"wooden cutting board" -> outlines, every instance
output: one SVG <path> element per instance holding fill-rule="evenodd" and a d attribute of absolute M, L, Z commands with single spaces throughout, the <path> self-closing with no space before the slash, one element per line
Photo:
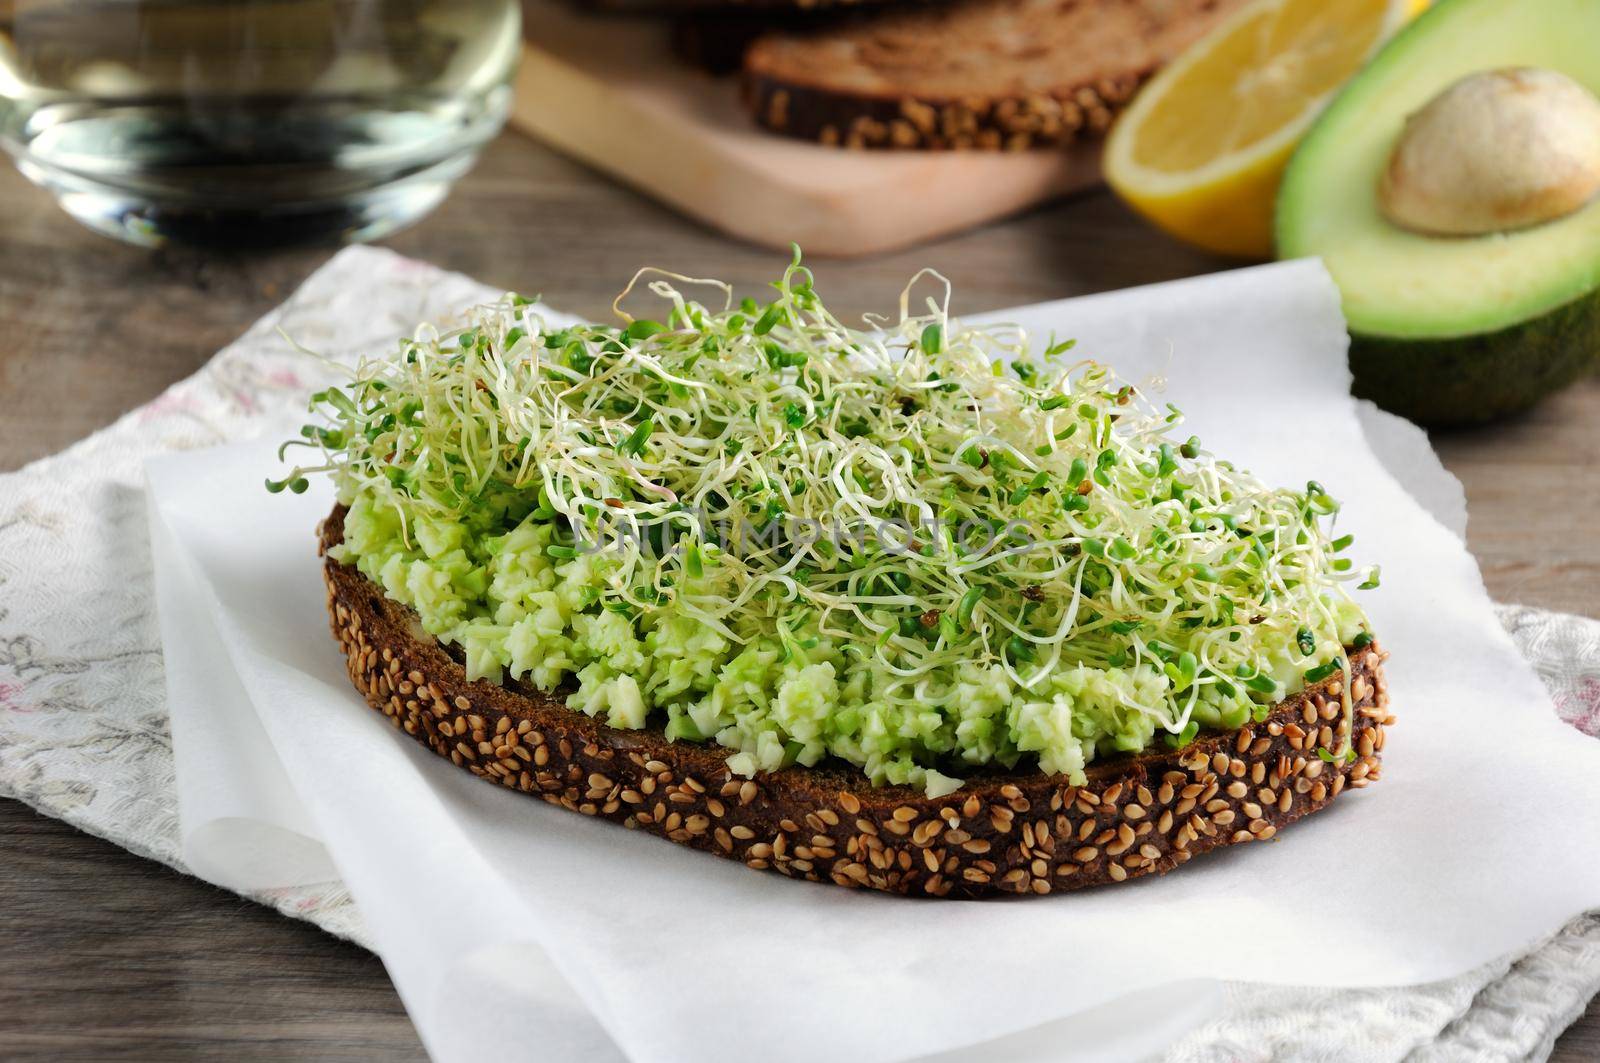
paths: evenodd
<path fill-rule="evenodd" d="M 736 78 L 706 75 L 673 57 L 666 26 L 658 20 L 586 15 L 543 1 L 524 5 L 526 49 L 516 82 L 510 122 L 519 129 L 714 228 L 757 244 L 786 250 L 795 241 L 810 255 L 853 256 L 893 250 L 1009 215 L 1099 181 L 1098 149 L 1092 146 L 1013 153 L 969 152 L 871 152 L 821 147 L 758 130 L 739 104 Z"/>

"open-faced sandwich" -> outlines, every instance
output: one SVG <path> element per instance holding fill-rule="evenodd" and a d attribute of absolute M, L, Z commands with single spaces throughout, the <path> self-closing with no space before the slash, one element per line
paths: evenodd
<path fill-rule="evenodd" d="M 304 491 L 308 472 L 331 471 L 339 502 L 320 530 L 332 626 L 358 690 L 406 733 L 488 781 L 790 877 L 932 896 L 1045 893 L 1167 871 L 1216 846 L 1263 839 L 1377 775 L 1388 711 L 1378 645 L 1344 584 L 1374 585 L 1376 569 L 1357 571 L 1330 529 L 1338 507 L 1319 484 L 1273 490 L 1174 430 L 1181 416 L 1092 362 L 1069 363 L 1070 341 L 1032 347 L 1015 328 L 967 329 L 947 315 L 947 292 L 871 332 L 849 330 L 825 310 L 797 254 L 770 303 L 737 302 L 724 286 L 665 275 L 648 286 L 663 302 L 660 320 L 626 318 L 623 326 L 554 327 L 534 301 L 510 295 L 447 332 L 426 328 L 311 401 L 325 419 L 302 433 L 327 459 L 268 485 Z M 709 284 L 717 299 L 691 302 L 686 290 Z"/>

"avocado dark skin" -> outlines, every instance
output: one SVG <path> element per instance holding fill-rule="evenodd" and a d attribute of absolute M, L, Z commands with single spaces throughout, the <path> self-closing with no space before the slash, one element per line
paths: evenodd
<path fill-rule="evenodd" d="M 1440 340 L 1395 339 L 1353 334 L 1349 355 L 1354 394 L 1426 427 L 1437 428 L 1481 424 L 1524 411 L 1549 394 L 1600 368 L 1600 293 L 1600 288 L 1537 318 L 1495 332 Z"/>

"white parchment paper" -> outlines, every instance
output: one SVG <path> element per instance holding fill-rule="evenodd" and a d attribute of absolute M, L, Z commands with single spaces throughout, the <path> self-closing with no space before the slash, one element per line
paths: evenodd
<path fill-rule="evenodd" d="M 1531 944 L 1577 911 L 1600 904 L 1600 750 L 1555 719 L 1546 694 L 1499 627 L 1463 544 L 1404 491 L 1369 449 L 1348 390 L 1336 293 L 1316 263 L 1293 263 L 1009 312 L 1041 341 L 1052 330 L 1141 384 L 1159 380 L 1209 446 L 1277 482 L 1318 479 L 1346 503 L 1340 527 L 1357 535 L 1356 555 L 1384 563 L 1384 586 L 1364 599 L 1391 659 L 1391 692 L 1400 720 L 1386 747 L 1385 778 L 1266 843 L 1209 855 L 1167 878 L 1014 903 L 910 901 L 779 880 L 483 785 L 396 732 L 354 695 L 326 627 L 312 528 L 331 504 L 326 492 L 270 497 L 259 486 L 272 461 L 266 444 L 160 458 L 148 470 L 186 835 L 192 811 L 215 838 L 205 846 L 234 879 L 318 873 L 316 838 L 354 896 L 425 1042 L 438 1058 L 704 1060 L 907 1059 L 1004 1037 L 1007 1056 L 1121 1058 L 1158 1047 L 1214 1005 L 1216 979 L 1346 986 L 1409 984 L 1446 977 Z M 187 785 L 191 755 L 221 745 L 230 757 Z M 264 836 L 228 849 L 230 820 L 260 822 Z M 272 855 L 284 841 L 300 855 L 287 867 Z"/>

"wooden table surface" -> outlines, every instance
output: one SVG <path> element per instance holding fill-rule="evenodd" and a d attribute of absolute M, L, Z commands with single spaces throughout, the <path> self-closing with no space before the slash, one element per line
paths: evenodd
<path fill-rule="evenodd" d="M 422 1050 L 377 958 L 320 931 L 138 858 L 10 801 L 0 801 L 0 1058 L 173 1060 L 186 1058 L 362 1060 L 422 1058 Z M 7 166 L 0 176 L 0 470 L 12 469 L 78 439 L 186 376 L 289 292 L 330 253 L 325 249 L 252 254 L 140 251 L 81 230 Z M 635 266 L 656 264 L 753 288 L 776 275 L 784 257 L 711 234 L 512 133 L 491 144 L 480 163 L 435 214 L 386 242 L 397 250 L 508 288 L 542 292 L 556 307 L 599 318 Z M 1592 378 L 1519 420 L 1489 429 L 1435 436 L 1436 449 L 1466 487 L 1471 513 L 1469 541 L 1495 599 L 1600 615 L 1600 381 Z M 1094 194 L 913 251 L 861 261 L 815 263 L 820 287 L 841 316 L 891 307 L 906 277 L 925 264 L 951 277 L 963 313 L 1180 277 L 1229 265 L 1179 247 L 1140 224 L 1106 194 Z M 1555 1060 L 1600 1058 L 1600 1005 L 1594 1005 L 1557 1045 Z"/>

